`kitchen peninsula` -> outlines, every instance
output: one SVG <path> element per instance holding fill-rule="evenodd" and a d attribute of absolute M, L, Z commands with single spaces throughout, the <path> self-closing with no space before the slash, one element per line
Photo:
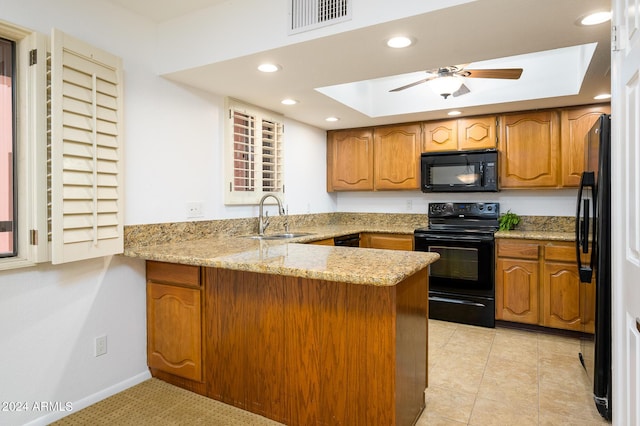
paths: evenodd
<path fill-rule="evenodd" d="M 127 248 L 125 255 L 147 259 L 148 363 L 154 376 L 204 395 L 289 425 L 334 424 L 363 425 L 367 424 L 408 425 L 415 422 L 424 408 L 424 390 L 427 384 L 427 319 L 428 265 L 437 260 L 438 254 L 305 244 L 343 234 L 370 230 L 349 226 L 330 226 L 310 229 L 314 234 L 286 241 L 251 239 L 241 235 L 220 235 L 188 241 L 176 241 Z"/>

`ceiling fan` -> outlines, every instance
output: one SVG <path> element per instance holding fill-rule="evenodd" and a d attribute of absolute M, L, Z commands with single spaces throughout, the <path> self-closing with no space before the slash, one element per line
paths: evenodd
<path fill-rule="evenodd" d="M 465 69 L 463 64 L 456 66 L 448 66 L 426 71 L 429 76 L 421 80 L 390 90 L 390 92 L 398 92 L 423 83 L 428 82 L 434 91 L 442 96 L 446 99 L 449 95 L 455 97 L 471 92 L 463 81 L 462 77 L 472 78 L 511 79 L 519 79 L 523 70 L 522 68 L 484 69 Z"/>

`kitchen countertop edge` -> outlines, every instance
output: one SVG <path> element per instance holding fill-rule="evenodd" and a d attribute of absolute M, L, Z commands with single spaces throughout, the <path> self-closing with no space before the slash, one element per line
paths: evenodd
<path fill-rule="evenodd" d="M 414 229 L 400 226 L 366 227 L 332 225 L 332 226 L 295 229 L 295 232 L 304 232 L 313 234 L 286 240 L 254 240 L 242 235 L 224 235 L 196 240 L 125 248 L 124 256 L 156 261 L 289 276 L 375 286 L 393 286 L 439 259 L 437 253 L 318 245 L 308 243 L 348 234 L 369 232 L 380 233 L 412 234 Z"/>

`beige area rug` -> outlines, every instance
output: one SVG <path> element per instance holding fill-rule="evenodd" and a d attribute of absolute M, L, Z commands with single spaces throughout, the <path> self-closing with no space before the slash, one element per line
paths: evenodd
<path fill-rule="evenodd" d="M 250 425 L 261 426 L 272 426 L 281 424 L 273 421 L 169 384 L 158 379 L 153 378 L 135 386 L 57 421 L 52 425 L 209 425 L 232 426 Z"/>

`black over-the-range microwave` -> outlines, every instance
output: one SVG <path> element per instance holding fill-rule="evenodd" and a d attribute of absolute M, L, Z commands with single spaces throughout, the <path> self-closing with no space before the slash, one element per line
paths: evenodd
<path fill-rule="evenodd" d="M 498 192 L 498 154 L 496 150 L 484 150 L 482 151 L 465 151 L 430 153 L 421 153 L 421 192 Z"/>

